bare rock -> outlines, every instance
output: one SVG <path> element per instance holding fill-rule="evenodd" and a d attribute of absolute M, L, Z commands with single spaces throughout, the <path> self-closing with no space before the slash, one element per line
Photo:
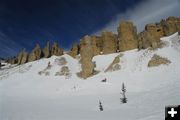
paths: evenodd
<path fill-rule="evenodd" d="M 102 40 L 102 50 L 103 54 L 107 54 L 114 53 L 117 51 L 117 35 L 116 35 L 111 32 L 106 31 L 102 32 L 101 38 Z"/>
<path fill-rule="evenodd" d="M 125 51 L 135 49 L 138 47 L 137 35 L 137 31 L 135 26 L 134 26 L 132 22 L 131 22 L 124 21 L 120 22 L 120 24 L 118 28 L 118 32 L 119 44 L 119 50 L 121 51 Z"/>
<path fill-rule="evenodd" d="M 28 60 L 28 54 L 24 48 L 18 55 L 17 58 L 18 63 L 16 64 L 23 64 L 27 62 Z"/>
<path fill-rule="evenodd" d="M 43 50 L 43 54 L 45 58 L 49 58 L 51 56 L 50 49 L 50 42 L 47 42 L 47 43 Z"/>
<path fill-rule="evenodd" d="M 33 49 L 29 56 L 28 61 L 29 62 L 33 61 L 38 60 L 41 58 L 42 58 L 42 51 L 39 45 L 40 44 L 36 44 L 35 48 Z"/>
<path fill-rule="evenodd" d="M 16 58 L 14 55 L 14 57 L 7 59 L 6 62 L 12 64 L 17 64 L 18 62 L 17 56 Z"/>
<path fill-rule="evenodd" d="M 93 75 L 94 71 L 94 65 L 92 61 L 93 55 L 94 57 L 94 52 L 92 47 L 92 43 L 93 44 L 90 36 L 85 36 L 80 42 L 80 49 L 81 61 L 80 59 L 81 63 L 81 66 L 82 70 L 79 74 L 79 76 L 85 79 L 88 77 L 91 77 L 89 76 Z"/>
<path fill-rule="evenodd" d="M 112 63 L 111 63 L 105 71 L 106 72 L 110 72 L 115 71 L 120 69 L 122 67 L 119 65 L 120 59 L 120 57 L 123 55 L 120 55 L 116 56 Z"/>
<path fill-rule="evenodd" d="M 54 42 L 52 46 L 51 52 L 51 56 L 54 55 L 59 56 L 63 55 L 63 49 L 59 48 L 58 43 Z"/>
<path fill-rule="evenodd" d="M 180 18 L 173 17 L 169 17 L 165 20 L 162 20 L 160 23 L 163 28 L 164 32 L 166 36 L 169 35 L 174 34 L 172 33 L 179 32 L 180 30 Z"/>
<path fill-rule="evenodd" d="M 99 39 L 97 36 L 90 36 L 92 42 L 93 56 L 99 55 L 100 53 L 100 48 L 99 48 L 97 43 Z"/>
<path fill-rule="evenodd" d="M 73 45 L 70 52 L 68 54 L 74 58 L 76 58 L 76 57 L 79 53 L 79 49 L 80 49 L 78 44 L 73 44 Z"/>
<path fill-rule="evenodd" d="M 148 67 L 153 67 L 158 66 L 163 64 L 167 64 L 166 65 L 171 63 L 171 61 L 166 58 L 164 58 L 158 55 L 154 54 L 154 55 L 151 59 L 148 64 Z"/>

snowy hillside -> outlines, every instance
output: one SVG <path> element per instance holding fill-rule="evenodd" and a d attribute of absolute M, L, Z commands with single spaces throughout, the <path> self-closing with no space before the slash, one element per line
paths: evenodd
<path fill-rule="evenodd" d="M 64 55 L 59 57 L 53 56 L 47 59 L 43 59 L 18 66 L 7 67 L 7 66 L 0 70 L 0 120 L 121 120 L 164 120 L 164 111 L 166 105 L 175 105 L 180 104 L 180 73 L 179 75 L 180 67 L 180 37 L 177 32 L 173 35 L 168 37 L 161 38 L 164 43 L 164 47 L 156 50 L 132 50 L 127 52 L 110 54 L 108 55 L 99 55 L 94 57 L 93 59 L 96 63 L 96 69 L 99 73 L 85 80 L 78 78 L 76 74 L 82 69 L 78 59 L 74 59 L 68 55 Z M 147 64 L 154 54 L 157 54 L 167 58 L 172 62 L 168 65 L 162 65 L 155 67 L 148 67 Z M 115 57 L 121 53 L 120 62 L 121 69 L 113 72 L 104 72 L 107 67 L 111 64 Z M 121 86 L 124 81 L 127 91 L 126 95 L 128 100 L 127 104 L 122 104 L 120 100 L 121 96 Z M 56 76 L 56 73 L 60 71 L 62 66 L 68 66 L 70 73 L 68 76 Z M 99 111 L 99 99 L 102 103 L 104 110 L 103 112 Z M 59 62 L 62 57 L 68 62 L 62 65 Z M 102 82 L 100 81 L 106 78 L 108 82 Z M 51 67 L 47 68 L 49 61 Z M 41 70 L 44 74 L 40 74 Z"/>

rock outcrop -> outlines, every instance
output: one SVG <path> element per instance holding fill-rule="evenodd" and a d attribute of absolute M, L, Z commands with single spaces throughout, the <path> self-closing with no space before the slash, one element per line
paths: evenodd
<path fill-rule="evenodd" d="M 154 54 L 150 61 L 148 63 L 148 67 L 153 67 L 158 66 L 163 64 L 167 64 L 166 65 L 171 63 L 171 61 L 166 58 L 162 57 L 158 55 Z"/>
<path fill-rule="evenodd" d="M 14 57 L 7 59 L 6 62 L 12 64 L 17 64 L 18 62 L 17 57 L 14 56 Z"/>
<path fill-rule="evenodd" d="M 108 67 L 105 71 L 106 72 L 110 72 L 115 71 L 120 69 L 122 67 L 119 65 L 120 59 L 120 57 L 123 55 L 119 54 L 121 55 L 116 56 L 113 61 Z"/>
<path fill-rule="evenodd" d="M 50 46 L 50 42 L 47 42 L 47 43 L 43 50 L 43 57 L 47 58 L 51 56 Z"/>
<path fill-rule="evenodd" d="M 39 45 L 40 44 L 36 44 L 35 48 L 33 49 L 29 56 L 28 61 L 29 62 L 33 61 L 38 60 L 41 58 L 42 58 L 42 51 Z"/>
<path fill-rule="evenodd" d="M 80 49 L 78 44 L 73 44 L 73 45 L 69 53 L 68 53 L 71 57 L 76 58 L 76 57 L 79 53 L 79 49 Z"/>
<path fill-rule="evenodd" d="M 163 35 L 164 37 L 164 32 L 162 26 L 159 24 L 147 24 L 145 27 L 145 31 L 142 32 L 138 34 L 138 48 L 141 49 L 145 49 L 149 47 L 152 47 L 154 49 L 158 48 L 160 44 L 160 39 Z"/>
<path fill-rule="evenodd" d="M 99 55 L 100 53 L 100 48 L 99 48 L 97 43 L 99 39 L 97 36 L 90 36 L 92 42 L 93 56 Z"/>
<path fill-rule="evenodd" d="M 92 76 L 94 72 L 94 67 L 95 67 L 92 61 L 92 59 L 94 55 L 94 53 L 92 45 L 93 44 L 90 36 L 85 36 L 80 42 L 80 49 L 81 61 L 80 59 L 81 63 L 81 66 L 82 70 L 79 74 L 79 76 L 85 79 L 88 77 Z"/>
<path fill-rule="evenodd" d="M 93 65 L 92 61 L 92 57 L 96 55 L 103 54 L 109 54 L 114 53 L 119 51 L 121 52 L 138 48 L 139 50 L 148 48 L 150 47 L 154 49 L 161 47 L 162 47 L 162 43 L 159 39 L 164 36 L 170 35 L 176 32 L 180 32 L 180 18 L 172 17 L 170 17 L 158 23 L 154 23 L 148 24 L 146 25 L 144 30 L 138 34 L 137 33 L 136 27 L 134 26 L 132 22 L 125 21 L 121 21 L 117 30 L 118 31 L 118 35 L 115 34 L 111 32 L 104 32 L 99 36 L 87 36 L 82 39 L 80 43 L 81 44 L 74 44 L 71 50 L 68 54 L 74 58 L 79 54 L 81 55 L 82 67 L 83 69 L 81 73 L 84 78 L 93 74 L 94 65 Z M 49 41 L 42 51 L 38 43 L 29 55 L 26 51 L 22 51 L 14 58 L 12 58 L 8 60 L 7 61 L 12 64 L 24 64 L 24 63 L 37 60 L 43 57 L 46 58 L 50 57 L 53 55 L 59 56 L 63 55 L 63 49 L 59 48 L 58 43 L 55 42 L 51 47 Z M 85 70 L 88 69 L 90 70 Z"/>
<path fill-rule="evenodd" d="M 135 49 L 138 47 L 137 31 L 135 26 L 134 26 L 132 22 L 123 21 L 121 22 L 120 23 L 120 24 L 118 28 L 118 32 L 119 46 L 119 50 L 121 51 L 125 51 Z"/>
<path fill-rule="evenodd" d="M 18 55 L 17 58 L 17 64 L 23 64 L 27 62 L 28 60 L 28 54 L 24 48 Z"/>
<path fill-rule="evenodd" d="M 59 48 L 58 43 L 54 42 L 51 49 L 51 57 L 52 55 L 59 56 L 63 55 L 63 49 Z"/>
<path fill-rule="evenodd" d="M 180 32 L 180 18 L 173 17 L 169 17 L 165 20 L 162 20 L 160 23 L 163 28 L 164 32 L 164 34 L 167 35 L 165 36 L 170 35 L 176 32 Z"/>
<path fill-rule="evenodd" d="M 107 54 L 114 53 L 117 51 L 117 36 L 111 32 L 105 31 L 101 33 L 103 34 L 101 36 L 102 42 L 102 50 L 103 54 Z"/>
<path fill-rule="evenodd" d="M 69 76 L 70 75 L 70 71 L 68 66 L 63 66 L 60 71 L 61 72 L 57 72 L 56 75 L 57 77 L 57 75 L 64 76 Z"/>

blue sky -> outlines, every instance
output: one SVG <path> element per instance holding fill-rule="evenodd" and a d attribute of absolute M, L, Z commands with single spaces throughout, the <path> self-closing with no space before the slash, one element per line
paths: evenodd
<path fill-rule="evenodd" d="M 180 16 L 179 0 L 0 0 L 0 57 L 7 57 L 15 55 L 22 49 L 25 48 L 30 52 L 37 42 L 43 48 L 47 41 L 54 41 L 58 42 L 60 46 L 66 50 L 70 48 L 72 44 L 79 41 L 79 39 L 88 34 L 98 34 L 104 29 L 116 32 L 117 26 L 121 19 L 131 20 L 135 22 L 139 30 L 143 29 L 144 24 L 151 22 L 158 21 L 163 18 L 169 16 Z"/>

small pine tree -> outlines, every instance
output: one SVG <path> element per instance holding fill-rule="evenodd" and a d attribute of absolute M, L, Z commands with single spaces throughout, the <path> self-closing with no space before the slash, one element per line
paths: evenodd
<path fill-rule="evenodd" d="M 103 111 L 103 107 L 101 101 L 99 101 L 99 110 L 102 111 Z"/>
<path fill-rule="evenodd" d="M 125 93 L 126 93 L 126 89 L 124 83 L 122 85 L 122 90 L 121 88 L 122 93 L 120 94 L 122 94 L 122 98 L 120 98 L 121 102 L 123 103 L 127 103 L 127 99 Z"/>

